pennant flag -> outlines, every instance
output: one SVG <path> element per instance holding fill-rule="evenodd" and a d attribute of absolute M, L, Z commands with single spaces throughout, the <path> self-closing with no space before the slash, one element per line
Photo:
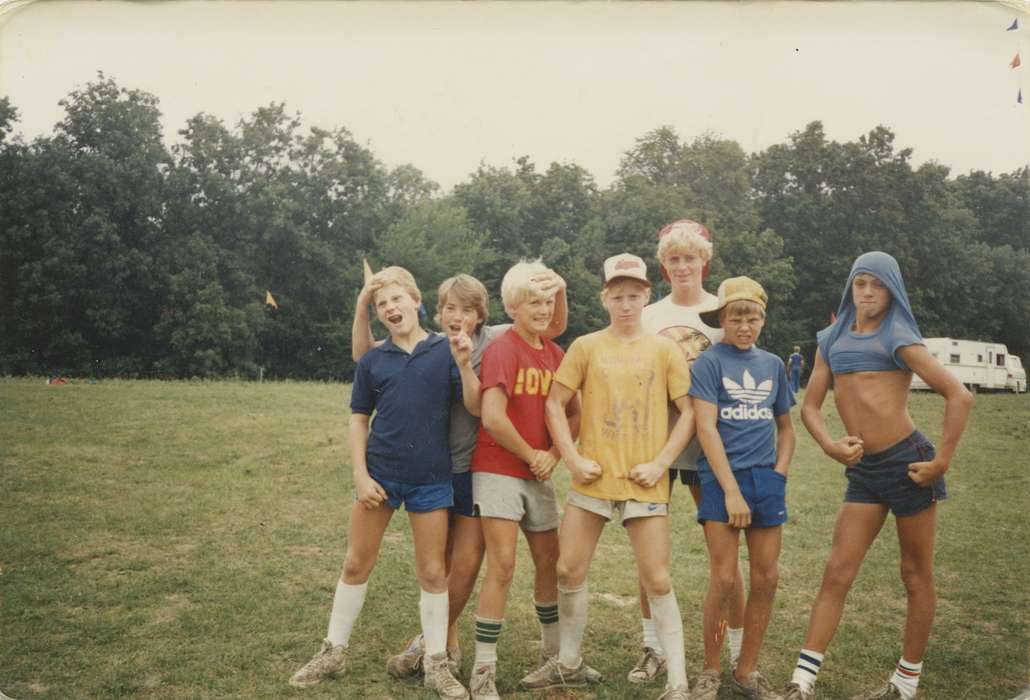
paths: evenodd
<path fill-rule="evenodd" d="M 363 258 L 363 280 L 364 284 L 368 283 L 373 275 L 373 271 L 367 260 L 368 259 Z"/>
<path fill-rule="evenodd" d="M 1018 18 L 1014 19 L 1012 24 L 1008 27 L 1006 31 L 1011 31 L 1018 30 L 1019 26 L 1018 23 Z"/>
<path fill-rule="evenodd" d="M 266 295 L 265 304 L 271 306 L 276 309 L 278 309 L 278 304 L 269 290 L 266 290 Z"/>
<path fill-rule="evenodd" d="M 1018 51 L 1012 60 L 1010 64 L 1011 68 L 1015 69 L 1021 65 L 1020 55 Z"/>
<path fill-rule="evenodd" d="M 1020 88 L 1017 95 L 1017 103 L 1022 104 L 1023 100 L 1021 90 Z"/>

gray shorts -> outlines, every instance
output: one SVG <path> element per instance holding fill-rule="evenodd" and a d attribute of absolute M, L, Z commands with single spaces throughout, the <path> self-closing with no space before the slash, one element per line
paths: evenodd
<path fill-rule="evenodd" d="M 560 521 L 553 482 L 550 478 L 545 481 L 527 480 L 511 476 L 478 471 L 473 473 L 473 495 L 476 512 L 481 517 L 498 518 L 518 522 L 522 529 L 531 532 L 542 532 L 556 529 Z"/>
<path fill-rule="evenodd" d="M 620 520 L 623 524 L 632 519 L 645 517 L 668 516 L 668 504 L 663 504 L 637 501 L 633 500 L 605 500 L 582 494 L 574 490 L 569 490 L 567 498 L 567 505 L 573 505 L 587 511 L 598 515 L 609 521 Z"/>

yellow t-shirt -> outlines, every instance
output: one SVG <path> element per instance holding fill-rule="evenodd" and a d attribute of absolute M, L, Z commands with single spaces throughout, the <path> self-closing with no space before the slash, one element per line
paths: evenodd
<path fill-rule="evenodd" d="M 687 395 L 690 387 L 690 377 L 686 360 L 674 341 L 663 337 L 646 334 L 632 341 L 623 341 L 606 328 L 574 340 L 553 379 L 574 391 L 581 391 L 582 413 L 579 441 L 579 454 L 596 462 L 602 467 L 602 476 L 591 484 L 584 485 L 573 481 L 572 488 L 582 494 L 606 500 L 631 500 L 666 504 L 669 499 L 669 479 L 662 477 L 654 487 L 647 489 L 628 479 L 629 471 L 638 464 L 650 461 L 659 454 L 669 437 L 668 408 L 670 401 Z"/>

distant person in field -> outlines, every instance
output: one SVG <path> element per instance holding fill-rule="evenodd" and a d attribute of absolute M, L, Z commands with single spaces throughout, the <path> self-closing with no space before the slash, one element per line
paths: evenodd
<path fill-rule="evenodd" d="M 480 426 L 480 418 L 468 412 L 460 398 L 451 403 L 449 440 L 455 505 L 451 506 L 447 556 L 449 610 L 447 653 L 452 673 L 459 677 L 462 659 L 457 623 L 470 597 L 479 573 L 485 550 L 482 528 L 474 506 L 471 460 Z M 511 328 L 511 324 L 487 325 L 489 302 L 487 290 L 479 280 L 467 274 L 460 274 L 443 281 L 438 288 L 436 321 L 447 336 L 456 337 L 465 333 L 472 341 L 471 364 L 474 372 L 479 375 L 482 358 L 487 347 Z M 541 335 L 549 341 L 565 332 L 567 321 L 567 302 L 565 281 L 550 269 L 532 276 L 531 283 L 540 295 L 554 298 L 552 321 Z M 352 352 L 355 362 L 381 342 L 374 339 L 368 317 L 371 288 L 367 285 L 359 295 L 352 332 Z M 424 671 L 425 638 L 421 633 L 414 636 L 402 652 L 389 658 L 387 664 L 388 673 L 397 678 L 413 676 Z"/>
<path fill-rule="evenodd" d="M 670 481 L 667 471 L 693 434 L 693 415 L 687 400 L 689 374 L 684 356 L 672 340 L 646 332 L 640 319 L 651 289 L 643 259 L 622 253 L 605 260 L 602 302 L 610 317 L 609 327 L 574 340 L 555 375 L 547 402 L 547 426 L 573 478 L 561 524 L 558 570 L 560 653 L 521 681 L 522 687 L 531 690 L 584 685 L 590 678 L 580 649 L 587 623 L 587 574 L 598 541 L 607 522 L 622 522 L 633 549 L 640 579 L 647 593 L 662 648 L 666 651 L 667 679 L 663 700 L 688 700 L 682 621 L 669 570 L 670 551 L 668 513 Z M 580 392 L 583 399 L 578 447 L 567 411 Z M 671 401 L 681 412 L 670 432 L 668 411 Z"/>
<path fill-rule="evenodd" d="M 714 309 L 718 299 L 702 287 L 713 252 L 710 233 L 701 223 L 682 218 L 665 226 L 658 233 L 657 257 L 662 277 L 671 283 L 671 294 L 646 306 L 641 317 L 645 331 L 669 338 L 681 349 L 689 368 L 700 354 L 722 339 L 722 329 L 710 326 L 700 319 L 700 312 Z M 640 607 L 642 612 L 643 654 L 627 675 L 629 682 L 640 683 L 652 681 L 665 672 L 666 664 L 642 582 L 639 586 Z M 669 473 L 670 490 L 677 477 L 688 487 L 696 507 L 700 506 L 701 490 L 697 461 L 702 450 L 696 436 L 675 460 Z M 743 579 L 738 570 L 728 610 L 726 636 L 729 641 L 731 665 L 735 665 L 739 656 L 743 631 L 744 592 Z M 670 428 L 680 415 L 674 406 L 670 406 Z"/>
<path fill-rule="evenodd" d="M 758 660 L 778 584 L 778 562 L 782 541 L 782 527 L 787 519 L 786 496 L 787 477 L 796 442 L 790 412 L 795 400 L 788 387 L 784 363 L 779 357 L 756 346 L 765 322 L 767 296 L 761 285 L 746 276 L 727 279 L 719 286 L 717 311 L 702 313 L 702 321 L 723 328 L 722 340 L 697 358 L 691 369 L 691 396 L 698 436 L 703 452 L 699 462 L 702 492 L 697 518 L 705 530 L 710 569 L 709 585 L 704 604 L 704 666 L 690 700 L 715 700 L 721 684 L 722 627 L 737 579 L 739 539 L 743 531 L 749 554 L 749 591 L 744 609 L 742 650 L 730 673 L 733 689 L 754 700 L 782 700 L 758 669 Z"/>
<path fill-rule="evenodd" d="M 826 454 L 844 465 L 848 484 L 837 519 L 829 559 L 791 682 L 784 689 L 785 700 L 809 700 L 823 660 L 842 616 L 847 594 L 869 549 L 890 513 L 894 513 L 901 554 L 901 575 L 908 595 L 902 654 L 895 669 L 884 684 L 852 698 L 856 700 L 915 699 L 936 606 L 933 559 L 938 501 L 946 498 L 945 478 L 972 405 L 972 395 L 928 353 L 912 311 L 898 263 L 883 251 L 861 254 L 852 267 L 834 323 L 818 334 L 818 350 L 802 408 L 803 423 Z M 913 372 L 946 399 L 942 435 L 938 449 L 914 426 L 906 405 Z M 847 434 L 834 440 L 820 410 L 832 382 L 836 407 Z"/>
<path fill-rule="evenodd" d="M 787 365 L 791 389 L 795 394 L 800 390 L 802 373 L 805 363 L 804 359 L 800 352 L 800 346 L 794 345 L 792 354 L 788 358 Z"/>
<path fill-rule="evenodd" d="M 446 562 L 449 510 L 454 502 L 448 434 L 452 401 L 460 394 L 469 413 L 479 413 L 479 382 L 471 366 L 472 343 L 464 332 L 450 338 L 426 331 L 418 324 L 421 295 L 412 275 L 401 267 L 389 267 L 372 276 L 368 297 L 391 337 L 364 355 L 358 363 L 352 390 L 349 435 L 356 501 L 351 506 L 346 558 L 336 589 L 326 638 L 319 652 L 289 679 L 292 686 L 306 687 L 343 673 L 352 629 L 363 607 L 368 584 L 386 527 L 395 511 L 403 504 L 409 515 L 414 542 L 415 568 L 421 589 L 420 615 L 425 644 L 425 686 L 446 700 L 465 700 L 469 695 L 450 669 L 446 652 L 448 605 Z"/>

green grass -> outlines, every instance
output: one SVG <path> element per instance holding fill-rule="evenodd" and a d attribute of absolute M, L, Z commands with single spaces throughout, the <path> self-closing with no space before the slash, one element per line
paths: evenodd
<path fill-rule="evenodd" d="M 42 380 L 0 380 L 0 689 L 15 698 L 428 698 L 417 683 L 395 682 L 384 673 L 385 656 L 399 649 L 417 625 L 417 597 L 407 519 L 402 513 L 392 522 L 353 641 L 350 671 L 345 680 L 298 692 L 284 682 L 316 649 L 323 635 L 345 546 L 347 514 L 351 504 L 349 457 L 345 438 L 348 386 L 308 383 L 106 382 L 47 387 Z M 948 481 L 950 499 L 941 506 L 937 561 L 939 608 L 921 688 L 920 699 L 1004 700 L 1026 684 L 1030 585 L 1030 468 L 1025 441 L 1030 432 L 1030 397 L 980 396 Z M 788 680 L 821 576 L 843 487 L 842 470 L 823 456 L 798 423 L 799 441 L 788 492 L 791 520 L 785 530 L 780 589 L 763 652 L 763 666 L 777 687 Z M 899 654 L 904 602 L 893 523 L 888 521 L 853 590 L 820 679 L 821 698 L 844 698 L 889 673 Z M 610 681 L 594 692 L 558 694 L 558 698 L 655 698 L 661 690 L 631 686 L 622 679 L 638 653 L 639 626 L 631 552 L 620 527 L 606 530 L 589 578 L 592 599 L 584 654 Z M 688 669 L 693 679 L 701 665 L 700 604 L 708 575 L 703 543 L 686 490 L 673 493 L 674 580 L 685 622 Z M 501 645 L 500 690 L 506 698 L 530 698 L 513 690 L 519 676 L 535 664 L 538 634 L 531 601 L 531 566 L 523 546 Z M 913 396 L 913 417 L 929 436 L 937 438 L 943 403 L 935 396 Z M 473 652 L 471 616 L 462 629 L 466 656 Z M 569 481 L 563 472 L 557 481 L 563 494 Z"/>

